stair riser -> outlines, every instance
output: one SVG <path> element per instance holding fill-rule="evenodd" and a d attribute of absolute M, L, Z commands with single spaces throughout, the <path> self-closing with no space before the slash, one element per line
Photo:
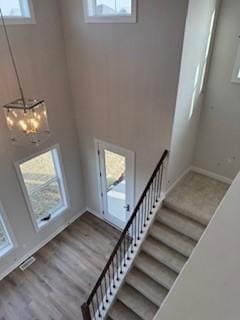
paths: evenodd
<path fill-rule="evenodd" d="M 152 279 L 162 286 L 167 290 L 169 291 L 177 278 L 177 274 L 176 273 L 176 278 L 170 282 L 170 281 L 167 282 L 163 281 L 163 279 L 164 278 L 160 279 L 154 274 L 149 272 L 146 272 L 146 270 L 140 266 L 138 264 L 138 269 L 142 271 L 143 272 L 144 272 Z"/>
<path fill-rule="evenodd" d="M 152 294 L 146 291 L 145 290 L 144 286 L 141 285 L 141 283 L 137 283 L 137 278 L 134 282 L 134 280 L 130 278 L 126 278 L 126 283 L 130 285 L 136 290 L 151 301 L 151 302 L 159 307 L 161 307 L 160 306 L 164 300 L 168 292 L 168 290 L 161 288 L 158 289 L 158 294 Z M 158 282 L 155 281 L 156 284 L 159 285 Z"/>
<path fill-rule="evenodd" d="M 173 240 L 168 237 L 160 230 L 157 232 L 153 232 L 157 230 L 155 229 L 154 231 L 154 229 L 150 231 L 150 235 L 157 240 L 163 243 L 183 255 L 188 259 L 194 249 L 195 245 L 188 245 L 183 242 L 181 244 L 181 240 L 177 240 L 173 239 Z"/>
<path fill-rule="evenodd" d="M 192 232 L 188 230 L 190 229 L 186 230 L 188 229 L 185 227 L 184 228 L 180 225 L 176 226 L 172 224 L 165 219 L 160 217 L 159 215 L 156 219 L 156 221 L 167 226 L 172 229 L 182 234 L 187 237 L 188 237 L 194 241 L 198 242 L 200 239 L 204 231 L 204 229 L 200 232 Z"/>
<path fill-rule="evenodd" d="M 195 221 L 196 221 L 201 224 L 205 227 L 209 224 L 209 221 L 201 217 L 195 215 L 191 212 L 186 210 L 183 210 L 177 206 L 171 203 L 166 200 L 164 202 L 164 206 L 171 210 L 172 210 L 176 211 L 185 216 Z"/>
<path fill-rule="evenodd" d="M 179 274 L 187 260 L 188 259 L 174 250 L 164 245 L 163 243 L 156 241 L 151 237 L 150 236 L 144 244 L 143 243 L 142 251 L 146 253 L 148 255 L 155 259 L 161 264 L 165 265 L 166 266 L 178 274 Z"/>
<path fill-rule="evenodd" d="M 118 299 L 137 315 L 144 320 L 152 320 L 158 309 L 158 307 L 154 304 L 149 301 L 146 297 L 142 295 L 136 290 L 130 286 L 126 284 L 125 284 L 120 292 L 118 296 Z"/>

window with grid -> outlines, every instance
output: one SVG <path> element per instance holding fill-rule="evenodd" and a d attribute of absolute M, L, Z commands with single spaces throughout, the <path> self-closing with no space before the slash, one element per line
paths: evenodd
<path fill-rule="evenodd" d="M 110 23 L 119 22 L 132 22 L 132 23 L 136 22 L 136 0 L 83 0 L 84 5 L 85 21 L 88 22 L 112 22 Z"/>
<path fill-rule="evenodd" d="M 21 183 L 23 187 L 28 206 L 33 218 L 34 223 L 37 227 L 41 227 L 57 215 L 63 212 L 68 207 L 64 182 L 59 156 L 59 150 L 55 148 L 21 163 L 18 166 L 18 170 L 20 174 Z"/>

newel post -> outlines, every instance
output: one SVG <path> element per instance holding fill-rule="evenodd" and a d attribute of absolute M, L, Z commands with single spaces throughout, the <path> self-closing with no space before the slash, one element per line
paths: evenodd
<path fill-rule="evenodd" d="M 89 307 L 87 303 L 84 303 L 81 308 L 83 317 L 83 320 L 91 320 L 91 316 Z"/>

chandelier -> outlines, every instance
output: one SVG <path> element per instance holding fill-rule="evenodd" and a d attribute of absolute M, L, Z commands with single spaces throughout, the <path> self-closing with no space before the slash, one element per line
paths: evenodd
<path fill-rule="evenodd" d="M 43 142 L 47 139 L 50 133 L 48 122 L 47 109 L 44 100 L 40 99 L 25 99 L 24 92 L 21 83 L 17 67 L 14 57 L 9 38 L 5 22 L 2 12 L 0 8 L 0 14 L 4 31 L 6 38 L 9 52 L 15 73 L 19 89 L 20 94 L 20 98 L 14 101 L 3 106 L 6 120 L 11 136 L 11 140 L 14 144 L 21 145 L 38 145 Z"/>

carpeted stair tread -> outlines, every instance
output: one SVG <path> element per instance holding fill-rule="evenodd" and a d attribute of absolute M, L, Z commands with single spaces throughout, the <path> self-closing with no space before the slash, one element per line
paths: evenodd
<path fill-rule="evenodd" d="M 129 273 L 126 278 L 126 282 L 138 291 L 143 295 L 147 297 L 150 301 L 159 307 L 168 293 L 168 290 L 162 286 L 160 284 L 149 277 L 144 273 L 138 269 L 137 268 L 133 268 Z"/>
<path fill-rule="evenodd" d="M 150 256 L 142 252 L 138 255 L 138 256 L 135 261 L 135 266 L 155 281 L 157 282 L 164 287 L 169 290 L 171 288 L 177 277 L 177 273 L 170 269 L 166 266 L 160 263 L 156 260 Z"/>
<path fill-rule="evenodd" d="M 193 240 L 198 241 L 202 235 L 205 229 L 204 225 L 200 224 L 200 223 L 189 218 L 175 211 L 169 209 L 165 207 L 162 207 L 157 214 L 156 219 L 158 221 L 161 223 L 166 225 L 172 229 L 173 229 L 193 239 Z"/>
<path fill-rule="evenodd" d="M 143 320 L 138 316 L 132 311 L 128 308 L 122 303 L 118 300 L 116 300 L 108 315 L 108 319 L 111 320 L 121 320 L 125 319 L 132 320 Z"/>
<path fill-rule="evenodd" d="M 162 207 L 158 212 L 138 255 L 135 259 L 133 267 L 125 278 L 125 282 L 119 292 L 116 300 L 108 316 L 108 320 L 153 320 L 154 316 L 168 294 L 179 274 L 195 247 L 229 187 L 228 185 L 213 179 L 194 172 L 189 172 L 174 188 L 167 196 Z"/>
<path fill-rule="evenodd" d="M 150 234 L 153 238 L 158 240 L 166 245 L 171 248 L 172 248 L 187 257 L 189 257 L 191 254 L 197 242 L 188 237 L 170 228 L 165 225 L 161 224 L 157 221 L 156 220 L 150 230 Z"/>
<path fill-rule="evenodd" d="M 118 295 L 118 299 L 131 310 L 142 319 L 145 320 L 152 320 L 159 308 L 144 296 L 132 287 L 125 283 L 121 289 Z"/>
<path fill-rule="evenodd" d="M 178 273 L 181 271 L 184 265 L 187 260 L 187 258 L 181 254 L 171 248 L 156 240 L 153 237 L 149 236 L 148 237 L 143 244 L 142 249 L 143 251 L 157 260 L 161 263 L 172 269 L 174 271 Z"/>
<path fill-rule="evenodd" d="M 170 193 L 165 200 L 164 203 L 168 208 L 175 210 L 207 226 L 224 196 L 229 187 L 229 185 L 203 175 L 199 174 L 195 172 L 189 172 L 176 186 Z"/>

